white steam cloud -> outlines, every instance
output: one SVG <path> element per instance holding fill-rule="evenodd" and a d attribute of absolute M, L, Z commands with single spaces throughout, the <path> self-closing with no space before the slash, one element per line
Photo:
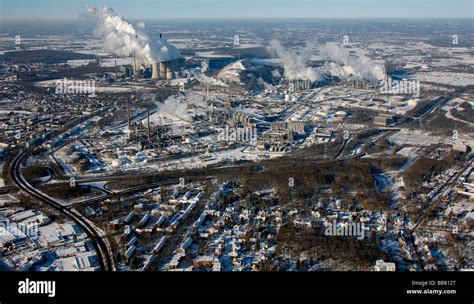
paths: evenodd
<path fill-rule="evenodd" d="M 188 121 L 192 121 L 192 118 L 188 111 L 188 107 L 187 104 L 178 99 L 176 96 L 170 96 L 163 102 L 157 104 L 157 116 L 161 117 L 170 118 L 174 117 L 180 120 Z"/>
<path fill-rule="evenodd" d="M 308 58 L 309 56 L 305 53 L 298 54 L 298 53 L 286 50 L 281 44 L 278 40 L 272 40 L 268 47 L 269 51 L 277 56 L 282 62 L 284 69 L 284 77 L 290 80 L 309 80 L 312 82 L 314 82 L 321 79 L 321 76 L 318 71 L 314 68 L 307 66 Z"/>
<path fill-rule="evenodd" d="M 121 16 L 115 13 L 113 9 L 105 6 L 96 7 L 86 6 L 85 10 L 88 16 L 93 17 L 97 23 L 94 31 L 94 35 L 103 39 L 104 43 L 104 47 L 106 51 L 119 56 L 129 56 L 135 53 L 141 63 L 148 65 L 158 62 L 172 60 L 182 58 L 182 56 L 176 47 L 169 43 L 163 38 L 156 41 L 151 40 L 143 31 L 138 31 L 126 20 Z M 138 28 L 144 30 L 144 23 L 140 22 Z"/>
<path fill-rule="evenodd" d="M 383 67 L 377 65 L 368 57 L 360 54 L 356 56 L 351 54 L 348 50 L 336 43 L 329 43 L 319 48 L 322 59 L 328 61 L 321 67 L 315 68 L 307 65 L 310 59 L 313 54 L 309 51 L 317 49 L 315 45 L 310 45 L 302 52 L 298 53 L 286 50 L 277 40 L 272 40 L 267 48 L 271 53 L 276 55 L 281 61 L 284 69 L 284 77 L 289 80 L 309 80 L 313 82 L 321 79 L 325 76 L 334 76 L 342 79 L 349 80 L 365 81 L 376 82 L 384 79 L 385 75 Z"/>
<path fill-rule="evenodd" d="M 372 82 L 376 82 L 384 79 L 385 75 L 384 70 L 381 66 L 374 64 L 371 59 L 364 55 L 360 55 L 355 56 L 350 54 L 349 50 L 336 43 L 327 43 L 321 50 L 322 57 L 334 61 L 325 65 L 326 72 L 330 75 L 337 76 L 344 79 L 359 80 L 359 81 L 364 80 Z"/>
<path fill-rule="evenodd" d="M 201 62 L 201 72 L 203 75 L 206 71 L 207 73 L 208 67 L 209 69 L 209 64 L 208 60 L 205 60 Z"/>
<path fill-rule="evenodd" d="M 197 80 L 203 84 L 205 84 L 217 86 L 227 87 L 228 85 L 221 81 L 212 77 L 205 75 L 209 67 L 209 61 L 205 60 L 201 62 L 201 66 L 200 75 L 195 76 Z"/>
<path fill-rule="evenodd" d="M 162 117 L 170 119 L 178 120 L 182 120 L 188 122 L 193 122 L 192 114 L 199 112 L 204 112 L 208 110 L 208 105 L 201 95 L 193 92 L 187 92 L 185 96 L 181 96 L 177 95 L 168 97 L 164 102 L 154 102 L 157 106 L 157 117 Z M 154 123 L 157 121 L 153 121 Z"/>

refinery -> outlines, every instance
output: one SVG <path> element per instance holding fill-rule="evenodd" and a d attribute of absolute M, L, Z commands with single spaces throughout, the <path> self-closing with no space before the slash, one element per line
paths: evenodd
<path fill-rule="evenodd" d="M 88 24 L 87 31 L 72 24 L 60 35 L 43 28 L 25 30 L 18 44 L 15 24 L 0 30 L 0 155 L 2 174 L 0 181 L 0 220 L 6 224 L 0 227 L 0 268 L 12 271 L 438 271 L 474 271 L 472 226 L 474 222 L 474 174 L 472 163 L 474 140 L 474 78 L 473 31 L 464 20 L 453 22 L 449 31 L 438 27 L 437 23 L 425 19 L 423 26 L 438 34 L 412 33 L 419 23 L 407 21 L 407 27 L 375 21 L 355 21 L 350 35 L 345 23 L 334 26 L 319 20 L 299 23 L 270 21 L 261 23 L 223 24 L 217 21 L 189 23 L 128 20 L 126 11 L 116 12 L 111 7 L 87 7 L 81 12 Z M 462 37 L 462 44 L 450 44 L 451 30 Z"/>

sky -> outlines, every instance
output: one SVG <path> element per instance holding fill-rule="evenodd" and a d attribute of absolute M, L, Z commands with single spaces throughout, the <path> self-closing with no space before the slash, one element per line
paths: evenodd
<path fill-rule="evenodd" d="M 0 15 L 2 19 L 77 19 L 84 6 L 89 5 L 97 6 L 104 5 L 110 6 L 118 13 L 129 19 L 230 19 L 253 18 L 474 18 L 474 0 L 164 0 L 109 0 L 105 1 L 87 0 L 0 0 Z"/>

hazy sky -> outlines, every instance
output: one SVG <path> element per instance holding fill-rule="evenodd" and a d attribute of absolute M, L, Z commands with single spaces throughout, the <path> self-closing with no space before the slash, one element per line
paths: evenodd
<path fill-rule="evenodd" d="M 117 0 L 101 1 L 91 0 L 87 1 L 79 0 L 0 0 L 0 14 L 2 19 L 76 19 L 85 5 L 106 5 L 112 7 L 115 11 L 129 19 L 198 18 L 319 18 L 349 18 L 380 18 L 401 17 L 448 18 L 453 17 L 474 18 L 474 0 L 165 0 Z"/>

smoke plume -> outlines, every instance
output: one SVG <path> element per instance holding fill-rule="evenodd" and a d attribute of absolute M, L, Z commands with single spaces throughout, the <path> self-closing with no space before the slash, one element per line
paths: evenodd
<path fill-rule="evenodd" d="M 194 92 L 187 92 L 185 96 L 179 96 L 177 95 L 168 97 L 164 102 L 154 102 L 157 106 L 157 117 L 162 117 L 172 119 L 174 118 L 179 120 L 183 120 L 189 122 L 193 121 L 191 113 L 204 112 L 208 109 L 208 105 L 201 95 Z"/>
<path fill-rule="evenodd" d="M 308 44 L 303 51 L 298 53 L 286 50 L 276 39 L 269 43 L 268 50 L 275 55 L 281 60 L 284 70 L 284 77 L 289 80 L 309 80 L 313 82 L 321 79 L 327 76 L 334 76 L 346 80 L 352 80 L 376 82 L 384 79 L 385 73 L 382 67 L 373 63 L 371 59 L 363 55 L 353 55 L 345 48 L 336 43 L 327 43 L 326 45 L 319 47 L 313 44 Z M 311 57 L 319 48 L 320 56 L 327 62 L 321 67 L 315 68 L 307 65 Z"/>
<path fill-rule="evenodd" d="M 221 81 L 212 77 L 205 75 L 209 67 L 209 61 L 205 60 L 201 62 L 201 66 L 200 75 L 195 75 L 196 79 L 203 84 L 205 84 L 217 86 L 227 87 L 228 85 Z"/>
<path fill-rule="evenodd" d="M 174 117 L 180 120 L 188 121 L 192 121 L 192 118 L 188 111 L 187 104 L 178 99 L 176 96 L 169 96 L 165 101 L 161 103 L 157 103 L 157 116 L 160 117 L 170 118 Z"/>
<path fill-rule="evenodd" d="M 140 23 L 139 27 L 141 31 L 137 31 L 132 24 L 116 13 L 111 8 L 104 6 L 97 7 L 86 6 L 85 10 L 87 15 L 95 19 L 96 23 L 96 27 L 94 31 L 95 36 L 104 40 L 104 48 L 106 51 L 119 56 L 129 56 L 135 54 L 141 63 L 148 65 L 158 62 L 172 60 L 182 58 L 182 56 L 175 46 L 167 42 L 163 37 L 154 42 L 144 31 L 144 24 Z"/>
<path fill-rule="evenodd" d="M 308 58 L 307 54 L 303 53 L 299 54 L 295 52 L 289 51 L 284 48 L 278 40 L 272 40 L 269 45 L 268 48 L 269 51 L 277 56 L 282 62 L 284 69 L 284 77 L 290 80 L 309 80 L 312 82 L 314 82 L 321 79 L 321 76 L 318 71 L 314 68 L 307 66 Z"/>
<path fill-rule="evenodd" d="M 326 73 L 333 76 L 337 76 L 343 79 L 357 80 L 361 81 L 364 80 L 372 82 L 376 82 L 384 79 L 385 75 L 384 71 L 382 67 L 373 63 L 372 60 L 364 55 L 353 55 L 345 48 L 336 43 L 327 43 L 321 50 L 321 56 L 333 62 L 324 66 Z"/>

